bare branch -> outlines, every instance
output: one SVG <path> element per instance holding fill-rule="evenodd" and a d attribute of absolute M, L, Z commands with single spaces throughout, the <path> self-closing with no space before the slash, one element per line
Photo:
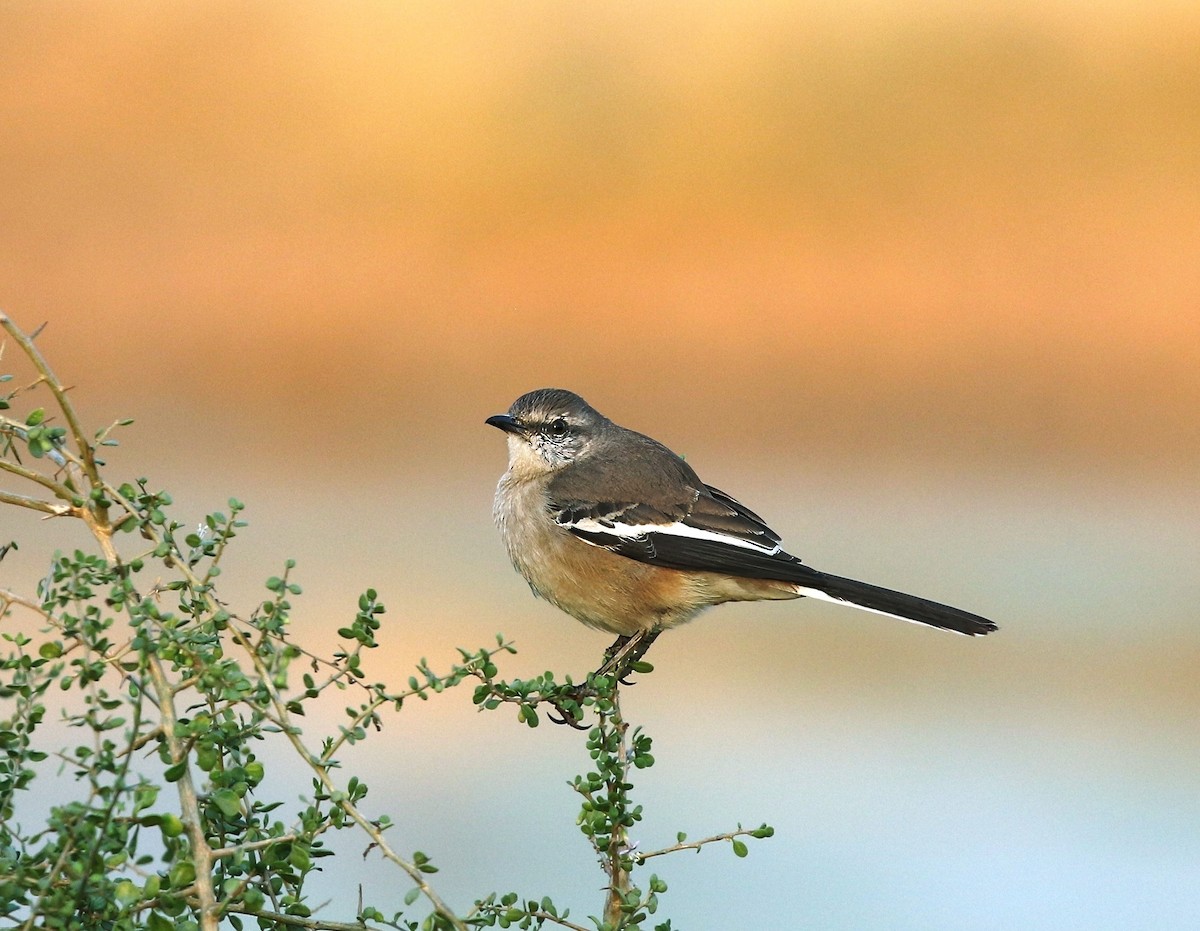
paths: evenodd
<path fill-rule="evenodd" d="M 66 395 L 69 389 L 61 383 L 34 342 L 44 326 L 40 326 L 30 335 L 25 335 L 6 314 L 0 313 L 0 326 L 14 339 L 34 365 L 47 384 L 66 420 L 82 459 L 83 468 L 92 486 L 100 484 L 93 448 L 85 435 L 73 405 Z M 99 515 L 104 520 L 105 515 Z"/>
<path fill-rule="evenodd" d="M 71 516 L 77 516 L 76 509 L 68 505 L 57 504 L 22 495 L 0 491 L 0 504 L 8 504 L 42 512 L 54 517 Z"/>
<path fill-rule="evenodd" d="M 7 589 L 0 589 L 0 617 L 13 605 L 19 605 L 41 616 L 50 623 L 58 626 L 57 619 L 39 603 Z"/>

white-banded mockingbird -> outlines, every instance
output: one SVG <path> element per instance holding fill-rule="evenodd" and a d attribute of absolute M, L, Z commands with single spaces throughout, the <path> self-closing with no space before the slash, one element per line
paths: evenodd
<path fill-rule="evenodd" d="M 573 392 L 560 389 L 537 389 L 518 398 L 507 413 L 489 417 L 485 422 L 506 432 L 510 463 L 497 488 L 493 514 L 513 564 L 536 593 L 586 625 L 620 635 L 601 672 L 611 671 L 617 662 L 640 657 L 659 631 L 686 622 L 711 605 L 732 601 L 779 600 L 810 596 L 971 636 L 996 631 L 996 625 L 986 618 L 935 602 L 812 569 L 781 548 L 780 538 L 760 517 L 726 493 L 704 483 L 683 459 L 652 438 L 612 423 Z"/>

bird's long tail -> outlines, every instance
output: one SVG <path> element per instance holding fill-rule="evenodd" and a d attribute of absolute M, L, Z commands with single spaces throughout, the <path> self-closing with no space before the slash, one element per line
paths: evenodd
<path fill-rule="evenodd" d="M 962 610 L 925 599 L 858 581 L 809 570 L 812 574 L 805 573 L 803 580 L 795 580 L 801 594 L 836 603 L 848 604 L 861 609 L 913 622 L 920 623 L 971 636 L 984 635 L 996 630 L 996 624 L 985 618 Z"/>

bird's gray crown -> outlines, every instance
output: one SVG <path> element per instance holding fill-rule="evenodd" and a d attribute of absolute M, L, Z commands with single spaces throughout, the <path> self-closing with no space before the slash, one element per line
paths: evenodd
<path fill-rule="evenodd" d="M 591 407 L 578 395 L 566 389 L 554 388 L 543 388 L 526 393 L 513 402 L 509 411 L 510 416 L 525 423 L 533 423 L 549 421 L 556 417 L 566 417 L 578 423 L 602 419 L 601 415 Z"/>

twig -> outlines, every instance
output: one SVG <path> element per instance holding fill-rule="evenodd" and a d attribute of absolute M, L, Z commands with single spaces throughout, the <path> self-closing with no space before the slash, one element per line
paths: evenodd
<path fill-rule="evenodd" d="M 377 690 L 371 686 L 352 680 L 353 684 L 357 684 L 375 695 L 351 720 L 348 725 L 343 725 L 341 732 L 320 755 L 319 759 L 322 764 L 328 763 L 354 730 L 368 720 L 380 707 L 424 693 L 430 686 L 420 687 L 393 694 L 387 694 Z M 451 675 L 461 671 L 464 675 L 481 676 L 479 666 L 489 661 L 491 657 L 504 648 L 505 644 L 498 649 L 491 651 L 482 651 L 484 656 L 460 666 L 456 665 Z M 332 676 L 317 689 L 321 691 L 337 680 L 337 676 Z"/>
<path fill-rule="evenodd" d="M 527 912 L 530 918 L 542 921 L 549 921 L 554 923 L 571 931 L 592 931 L 592 930 L 560 917 L 541 910 L 536 910 Z"/>
<path fill-rule="evenodd" d="M 54 493 L 56 497 L 72 503 L 80 497 L 64 485 L 58 483 L 39 472 L 24 467 L 6 459 L 0 459 L 0 469 L 41 485 Z M 23 434 L 24 430 L 19 430 L 17 434 Z"/>
<path fill-rule="evenodd" d="M 176 784 L 184 823 L 188 834 L 196 875 L 196 892 L 199 905 L 199 926 L 202 931 L 219 931 L 218 906 L 212 877 L 213 859 L 204 831 L 198 796 L 189 765 L 185 765 L 183 773 Z M 86 438 L 72 403 L 66 396 L 67 390 L 57 378 L 34 342 L 40 328 L 29 336 L 21 331 L 6 314 L 0 311 L 0 326 L 9 333 L 33 363 L 54 396 L 67 422 L 82 459 L 82 468 L 92 488 L 104 487 L 98 473 L 93 449 Z M 167 744 L 172 764 L 187 763 L 186 748 L 175 734 L 177 718 L 171 685 L 159 655 L 149 653 L 146 664 L 157 700 L 163 738 Z M 95 503 L 88 507 L 61 510 L 44 502 L 28 503 L 6 495 L 0 501 L 34 507 L 54 514 L 71 513 L 85 521 L 110 565 L 118 566 L 122 564 L 112 539 L 113 529 L 108 519 L 107 508 Z"/>
<path fill-rule="evenodd" d="M 375 927 L 362 922 L 350 923 L 327 921 L 315 918 L 309 918 L 273 912 L 255 911 L 242 907 L 235 906 L 227 909 L 227 913 L 234 913 L 274 922 L 281 925 L 313 931 L 375 931 Z"/>
<path fill-rule="evenodd" d="M 50 623 L 58 626 L 57 619 L 39 603 L 6 589 L 0 589 L 0 617 L 12 605 L 19 605 L 37 614 Z"/>
<path fill-rule="evenodd" d="M 82 458 L 83 468 L 92 486 L 97 486 L 100 482 L 93 449 L 85 436 L 73 406 L 66 396 L 67 388 L 60 382 L 34 342 L 45 324 L 26 336 L 5 313 L 0 312 L 0 324 L 20 346 L 44 379 L 63 413 Z M 107 517 L 103 508 L 97 508 L 97 517 L 106 523 Z"/>
<path fill-rule="evenodd" d="M 34 343 L 40 329 L 26 335 L 1 311 L 0 327 L 9 334 L 33 364 L 63 414 L 74 450 L 56 441 L 49 461 L 68 470 L 65 483 L 5 459 L 3 471 L 37 483 L 70 504 L 58 504 L 8 492 L 0 492 L 0 503 L 24 507 L 53 516 L 73 516 L 85 521 L 108 563 L 123 576 L 128 572 L 114 543 L 114 525 L 109 516 L 110 501 L 136 517 L 144 511 L 101 478 L 94 451 L 64 387 Z M 201 931 L 218 931 L 222 913 L 214 882 L 218 859 L 283 842 L 286 838 L 272 838 L 217 849 L 208 841 L 188 742 L 177 735 L 179 688 L 174 684 L 161 656 L 152 650 L 143 650 L 146 697 L 158 707 L 159 723 L 139 746 L 156 737 L 163 741 L 171 765 L 181 769 L 176 785 L 179 808 L 196 877 L 188 893 Z M 404 871 L 441 918 L 457 931 L 467 931 L 467 924 L 452 911 L 428 883 L 418 864 L 404 859 L 390 847 L 380 827 L 368 819 L 330 776 L 331 761 L 309 751 L 292 721 L 288 708 L 251 636 L 230 623 L 229 635 L 246 651 L 261 681 L 267 685 L 267 702 L 281 730 L 336 805 L 365 832 L 382 855 Z M 211 572 L 201 580 L 175 544 L 170 532 L 141 521 L 142 533 L 159 548 L 166 540 L 171 546 L 164 561 L 178 571 L 193 595 L 192 612 L 219 612 L 220 606 L 210 590 Z M 364 931 L 366 923 L 347 924 L 273 913 L 253 912 L 230 904 L 229 910 L 312 931 Z M 54 616 L 29 600 L 5 595 L 0 596 L 0 614 L 15 604 L 29 607 L 54 622 Z M 143 597 L 130 588 L 123 607 L 133 621 L 134 607 Z M 378 706 L 398 697 L 377 695 L 360 720 L 367 720 Z M 21 436 L 25 427 L 5 424 L 6 436 Z M 255 710 L 269 721 L 272 717 L 264 707 Z"/>
<path fill-rule="evenodd" d="M 218 904 L 212 882 L 213 856 L 204 831 L 198 796 L 189 765 L 185 765 L 181 776 L 176 783 L 184 825 L 188 835 L 195 869 L 197 898 L 199 903 L 199 922 L 201 931 L 219 931 Z M 158 700 L 159 709 L 162 719 L 162 735 L 167 744 L 172 764 L 187 763 L 187 753 L 182 742 L 175 734 L 177 719 L 171 686 L 159 657 L 155 654 L 148 654 L 147 666 Z"/>
<path fill-rule="evenodd" d="M 213 849 L 210 853 L 214 860 L 237 855 L 241 853 L 264 848 L 277 844 L 294 842 L 301 839 L 301 835 L 292 833 L 228 847 Z"/>
<path fill-rule="evenodd" d="M 327 769 L 308 749 L 300 738 L 298 729 L 290 723 L 290 714 L 275 688 L 271 686 L 269 695 L 282 731 L 298 754 L 310 767 L 325 790 L 340 808 L 364 830 L 384 856 L 405 872 L 438 913 L 444 917 L 459 931 L 467 931 L 467 927 L 425 880 L 423 875 L 416 866 L 397 854 L 384 838 L 382 830 L 363 815 L 356 805 L 339 789 L 330 777 Z M 262 682 L 271 683 L 271 677 L 261 658 L 240 630 L 230 627 L 233 637 L 247 652 Z"/>
<path fill-rule="evenodd" d="M 124 790 L 132 756 L 122 759 L 116 778 L 116 785 L 105 808 L 103 822 L 93 841 L 83 868 L 80 872 L 80 879 L 75 898 L 74 909 L 78 914 L 87 892 L 88 880 L 92 877 L 94 865 L 99 854 L 101 843 L 114 816 L 119 803 L 121 794 Z M 134 718 L 129 733 L 135 734 L 140 731 L 145 691 L 139 688 L 138 697 L 134 703 Z"/>
<path fill-rule="evenodd" d="M 68 516 L 79 516 L 75 508 L 68 505 L 59 505 L 22 495 L 0 491 L 0 504 L 8 504 L 39 511 L 55 517 Z"/>
<path fill-rule="evenodd" d="M 633 853 L 633 861 L 639 865 L 652 858 L 690 849 L 698 850 L 704 846 L 723 841 L 730 841 L 739 836 L 753 836 L 756 829 L 741 829 L 734 831 L 715 835 L 694 841 L 681 842 L 671 846 L 645 853 Z"/>
<path fill-rule="evenodd" d="M 610 836 L 608 848 L 604 853 L 610 878 L 609 892 L 606 898 L 604 919 L 615 928 L 619 926 L 624 902 L 624 895 L 631 890 L 631 874 L 622 865 L 622 852 L 628 848 L 628 833 L 624 824 L 616 824 Z M 628 726 L 621 714 L 619 696 L 619 683 L 614 681 L 611 697 L 612 710 L 606 715 L 602 714 L 602 724 L 605 717 L 617 740 L 617 760 L 619 764 L 619 773 L 615 779 L 610 777 L 606 789 L 607 798 L 610 803 L 624 795 L 630 762 L 626 737 Z"/>

